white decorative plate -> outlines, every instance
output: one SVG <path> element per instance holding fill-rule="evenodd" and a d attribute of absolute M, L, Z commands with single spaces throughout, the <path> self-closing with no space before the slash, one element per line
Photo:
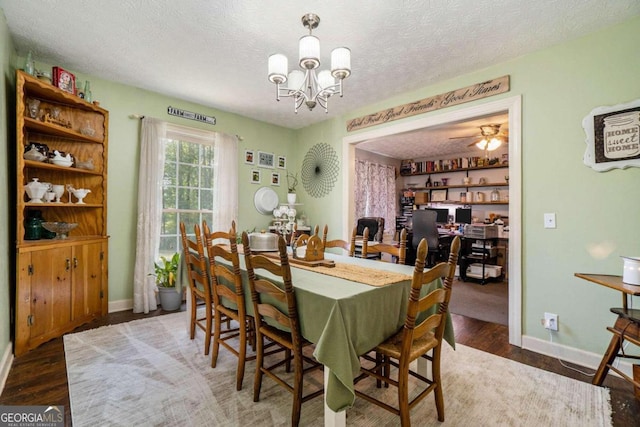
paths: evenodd
<path fill-rule="evenodd" d="M 279 202 L 277 193 L 270 187 L 260 187 L 256 192 L 254 196 L 254 203 L 255 207 L 259 213 L 266 215 L 271 215 L 273 211 L 278 205 Z"/>

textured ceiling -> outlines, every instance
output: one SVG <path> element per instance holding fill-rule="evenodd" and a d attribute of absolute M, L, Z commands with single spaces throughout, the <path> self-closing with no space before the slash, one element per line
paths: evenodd
<path fill-rule="evenodd" d="M 399 94 L 519 56 L 569 39 L 573 39 L 640 14 L 640 2 L 636 0 L 488 0 L 403 0 L 376 2 L 365 0 L 298 0 L 294 1 L 276 0 L 251 1 L 229 0 L 0 0 L 16 47 L 22 57 L 31 49 L 36 60 L 62 66 L 67 69 L 142 88 L 294 129 L 303 127 Z M 346 46 L 352 50 L 352 76 L 345 80 L 345 97 L 330 99 L 328 116 L 318 106 L 314 111 L 302 110 L 296 115 L 290 99 L 275 101 L 275 87 L 267 79 L 267 59 L 270 54 L 280 52 L 288 56 L 290 65 L 297 63 L 297 40 L 306 33 L 299 19 L 307 12 L 317 13 L 322 20 L 314 34 L 321 40 L 322 62 L 326 64 L 333 47 Z"/>

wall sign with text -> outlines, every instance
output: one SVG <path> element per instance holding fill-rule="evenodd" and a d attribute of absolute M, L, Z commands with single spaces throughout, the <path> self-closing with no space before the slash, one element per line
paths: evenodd
<path fill-rule="evenodd" d="M 640 99 L 625 104 L 598 107 L 591 111 L 583 120 L 582 124 L 585 131 L 587 148 L 584 157 L 584 164 L 600 172 L 610 170 L 614 168 L 640 167 Z"/>
<path fill-rule="evenodd" d="M 482 82 L 466 87 L 410 103 L 388 109 L 364 116 L 353 119 L 347 122 L 347 130 L 348 132 L 408 117 L 419 114 L 425 113 L 460 104 L 477 100 L 509 91 L 510 87 L 510 77 L 508 75 Z"/>

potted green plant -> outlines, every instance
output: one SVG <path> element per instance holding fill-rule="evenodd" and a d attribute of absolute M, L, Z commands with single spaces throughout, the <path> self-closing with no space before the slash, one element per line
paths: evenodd
<path fill-rule="evenodd" d="M 155 273 L 153 274 L 156 278 L 156 284 L 158 288 L 160 303 L 164 311 L 174 311 L 180 308 L 182 301 L 182 293 L 178 292 L 176 289 L 177 272 L 180 259 L 179 253 L 175 253 L 170 259 L 164 256 L 160 256 L 160 261 L 155 263 L 154 266 Z"/>
<path fill-rule="evenodd" d="M 296 204 L 296 188 L 298 184 L 298 180 L 297 173 L 293 174 L 288 171 L 286 176 L 288 191 L 287 200 L 290 205 Z"/>

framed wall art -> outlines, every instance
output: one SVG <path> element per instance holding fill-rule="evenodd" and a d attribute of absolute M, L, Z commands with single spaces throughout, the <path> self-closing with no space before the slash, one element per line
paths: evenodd
<path fill-rule="evenodd" d="M 640 99 L 628 103 L 611 106 L 604 106 L 593 109 L 583 120 L 582 125 L 586 135 L 586 141 L 587 147 L 584 156 L 584 164 L 599 172 L 604 172 L 615 168 L 624 169 L 628 167 L 640 167 Z"/>
<path fill-rule="evenodd" d="M 244 153 L 244 163 L 247 164 L 254 165 L 255 163 L 254 151 L 252 150 L 245 150 Z"/>
<path fill-rule="evenodd" d="M 448 194 L 448 190 L 446 189 L 439 189 L 437 190 L 431 190 L 430 199 L 431 202 L 443 202 L 447 200 Z"/>
<path fill-rule="evenodd" d="M 271 185 L 276 186 L 280 186 L 280 173 L 272 173 L 271 176 Z"/>
<path fill-rule="evenodd" d="M 261 180 L 261 174 L 260 170 L 252 170 L 251 173 L 251 180 L 250 182 L 254 184 L 260 184 Z"/>
<path fill-rule="evenodd" d="M 277 165 L 278 168 L 282 169 L 286 169 L 286 157 L 284 156 L 278 156 Z"/>
<path fill-rule="evenodd" d="M 259 167 L 270 168 L 274 168 L 274 164 L 275 160 L 274 155 L 273 153 L 268 153 L 259 151 L 258 154 L 258 165 Z"/>
<path fill-rule="evenodd" d="M 73 94 L 75 94 L 75 75 L 59 67 L 53 67 L 52 71 L 53 73 L 53 85 L 66 92 Z"/>

